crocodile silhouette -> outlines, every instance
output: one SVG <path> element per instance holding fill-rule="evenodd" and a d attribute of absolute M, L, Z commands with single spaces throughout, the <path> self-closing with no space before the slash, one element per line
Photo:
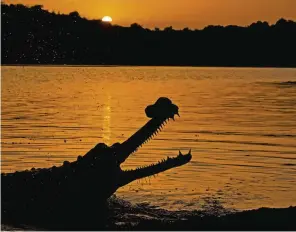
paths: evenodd
<path fill-rule="evenodd" d="M 51 226 L 54 228 L 70 228 L 66 225 L 73 225 L 71 229 L 78 228 L 73 226 L 80 225 L 83 229 L 87 225 L 96 220 L 102 216 L 101 210 L 105 205 L 108 198 L 117 191 L 117 189 L 128 184 L 137 179 L 148 177 L 185 164 L 189 162 L 192 158 L 191 151 L 183 155 L 179 150 L 179 155 L 173 158 L 169 157 L 155 164 L 131 170 L 122 170 L 120 166 L 128 157 L 160 131 L 166 123 L 176 115 L 179 115 L 178 108 L 169 98 L 161 97 L 153 105 L 149 105 L 145 110 L 146 116 L 150 118 L 148 122 L 128 139 L 122 143 L 116 143 L 109 147 L 103 143 L 98 144 L 83 156 L 79 156 L 75 162 L 64 161 L 62 166 L 40 169 L 34 169 L 12 173 L 1 173 L 2 199 L 2 220 L 15 223 L 30 223 Z"/>

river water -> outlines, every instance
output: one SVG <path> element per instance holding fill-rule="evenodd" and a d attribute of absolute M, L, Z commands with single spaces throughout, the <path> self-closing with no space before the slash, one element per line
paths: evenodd
<path fill-rule="evenodd" d="M 179 106 L 181 117 L 169 123 L 153 140 L 146 144 L 123 165 L 124 170 L 154 163 L 168 156 L 177 156 L 179 150 L 186 153 L 191 147 L 193 156 L 192 161 L 187 165 L 161 173 L 155 178 L 147 178 L 130 184 L 120 189 L 115 195 L 134 203 L 148 203 L 167 209 L 199 209 L 213 206 L 235 209 L 249 209 L 261 207 L 285 207 L 296 204 L 296 69 L 224 68 L 158 67 L 95 67 L 43 66 L 27 67 L 2 66 L 2 117 L 1 164 L 2 172 L 12 172 L 19 170 L 57 165 L 61 165 L 64 160 L 74 161 L 78 155 L 83 155 L 97 143 L 102 142 L 111 145 L 116 142 L 122 142 L 147 122 L 144 110 L 147 105 L 154 103 L 157 98 L 164 96 L 168 97 Z"/>

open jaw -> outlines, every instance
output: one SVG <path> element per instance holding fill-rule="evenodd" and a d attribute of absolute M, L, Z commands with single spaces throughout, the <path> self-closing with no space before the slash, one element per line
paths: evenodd
<path fill-rule="evenodd" d="M 170 119 L 174 119 L 174 115 L 179 115 L 177 106 L 173 104 L 173 110 L 168 107 L 166 114 L 150 119 L 147 123 L 128 139 L 120 145 L 120 153 L 118 153 L 118 160 L 120 164 L 124 162 L 128 157 L 130 155 L 137 151 L 140 147 L 154 137 L 158 133 L 161 131 L 164 126 Z M 122 186 L 128 183 L 138 179 L 143 178 L 154 175 L 167 170 L 173 168 L 184 165 L 190 161 L 192 157 L 191 150 L 186 154 L 183 155 L 179 150 L 179 154 L 175 157 L 168 157 L 157 163 L 146 166 L 132 170 L 123 170 L 123 175 Z"/>

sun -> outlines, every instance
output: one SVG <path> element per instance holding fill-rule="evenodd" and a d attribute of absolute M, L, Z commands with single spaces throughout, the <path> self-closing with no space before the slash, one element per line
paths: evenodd
<path fill-rule="evenodd" d="M 108 23 L 112 22 L 112 18 L 109 16 L 104 16 L 102 19 L 103 22 L 110 22 Z"/>

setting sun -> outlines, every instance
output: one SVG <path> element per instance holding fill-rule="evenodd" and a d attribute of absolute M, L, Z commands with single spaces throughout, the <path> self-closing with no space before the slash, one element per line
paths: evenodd
<path fill-rule="evenodd" d="M 112 22 L 112 18 L 109 16 L 104 16 L 102 19 L 103 22 Z"/>

